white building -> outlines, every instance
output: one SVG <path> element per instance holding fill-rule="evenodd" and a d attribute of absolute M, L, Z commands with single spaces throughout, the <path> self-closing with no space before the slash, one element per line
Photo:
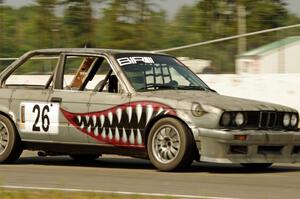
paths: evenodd
<path fill-rule="evenodd" d="M 178 57 L 178 58 L 182 63 L 190 68 L 194 73 L 199 74 L 204 72 L 202 71 L 206 68 L 211 67 L 211 62 L 212 64 L 211 60 L 197 59 L 191 59 L 188 57 Z"/>
<path fill-rule="evenodd" d="M 300 73 L 300 36 L 295 36 L 293 37 L 288 37 L 284 39 L 265 45 L 253 50 L 249 51 L 237 56 L 236 61 L 236 73 L 253 73 L 257 74 L 270 73 Z"/>

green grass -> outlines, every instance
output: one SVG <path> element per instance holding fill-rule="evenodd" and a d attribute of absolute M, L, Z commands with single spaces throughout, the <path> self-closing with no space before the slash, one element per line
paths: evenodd
<path fill-rule="evenodd" d="M 0 189 L 0 199 L 148 199 L 152 198 L 165 199 L 169 199 L 172 197 L 157 197 L 149 196 L 129 195 L 107 194 L 97 193 L 90 193 L 74 192 L 70 192 L 48 191 L 27 191 Z"/>

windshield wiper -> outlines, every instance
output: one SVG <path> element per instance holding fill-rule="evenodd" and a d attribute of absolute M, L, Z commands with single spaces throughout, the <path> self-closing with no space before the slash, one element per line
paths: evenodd
<path fill-rule="evenodd" d="M 217 92 L 209 88 L 205 88 L 200 86 L 172 86 L 164 84 L 160 84 L 158 85 L 150 85 L 143 87 L 139 88 L 138 91 L 145 91 L 149 90 L 150 91 L 164 89 L 181 90 L 199 90 L 203 91 L 208 90 L 213 92 Z M 155 88 L 153 89 L 148 89 L 150 88 Z"/>
<path fill-rule="evenodd" d="M 186 90 L 200 90 L 204 91 L 205 89 L 205 88 L 198 86 L 178 86 L 177 89 Z"/>
<path fill-rule="evenodd" d="M 206 87 L 206 89 L 212 92 L 213 92 L 217 93 L 217 91 L 208 87 Z"/>
<path fill-rule="evenodd" d="M 167 89 L 177 89 L 177 87 L 172 86 L 168 85 L 164 85 L 162 84 L 160 85 L 150 85 L 137 89 L 140 91 L 148 90 L 152 91 L 152 90 Z M 150 88 L 155 88 L 153 89 L 148 89 Z"/>

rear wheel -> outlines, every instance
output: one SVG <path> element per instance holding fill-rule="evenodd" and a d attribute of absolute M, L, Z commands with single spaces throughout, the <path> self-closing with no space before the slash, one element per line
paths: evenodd
<path fill-rule="evenodd" d="M 147 143 L 147 148 L 149 157 L 153 165 L 157 168 L 162 171 L 168 171 L 184 169 L 192 163 L 193 159 L 193 139 L 191 134 L 186 126 L 180 121 L 176 119 L 172 118 L 164 118 L 155 123 L 150 132 Z"/>
<path fill-rule="evenodd" d="M 96 154 L 89 154 L 85 155 L 79 154 L 81 155 L 76 155 L 73 154 L 69 156 L 74 160 L 79 161 L 92 161 L 97 159 L 101 156 L 100 155 Z"/>
<path fill-rule="evenodd" d="M 272 166 L 273 163 L 241 163 L 242 166 L 246 168 L 253 169 L 266 169 Z"/>
<path fill-rule="evenodd" d="M 2 115 L 0 115 L 0 163 L 12 163 L 16 161 L 20 156 L 23 150 L 22 147 L 20 138 L 18 133 L 13 123 L 6 117 Z"/>

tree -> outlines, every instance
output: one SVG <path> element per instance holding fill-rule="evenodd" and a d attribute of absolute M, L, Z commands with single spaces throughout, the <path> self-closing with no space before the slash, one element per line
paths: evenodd
<path fill-rule="evenodd" d="M 237 5 L 242 3 L 246 10 L 246 23 L 248 32 L 299 23 L 299 18 L 287 11 L 284 0 L 200 0 L 191 6 L 185 6 L 181 8 L 174 19 L 167 21 L 165 12 L 157 5 L 152 3 L 152 0 L 35 0 L 36 4 L 16 9 L 0 4 L 0 57 L 7 57 L 18 56 L 26 51 L 39 48 L 62 47 L 80 47 L 89 46 L 107 48 L 132 49 L 139 49 L 150 50 L 171 47 L 229 36 L 237 34 Z M 214 65 L 222 72 L 234 72 L 234 62 L 237 51 L 237 40 L 230 41 L 172 52 L 174 55 L 213 60 Z M 248 50 L 287 36 L 299 34 L 299 28 L 286 31 L 282 31 L 255 36 L 247 38 Z M 63 17 L 57 14 L 57 7 L 64 7 Z M 94 13 L 97 8 L 99 14 Z"/>
<path fill-rule="evenodd" d="M 79 0 L 75 1 L 67 0 L 60 2 L 67 7 L 66 8 L 64 14 L 63 27 L 63 31 L 65 35 L 65 41 L 66 46 L 73 47 L 83 47 L 87 46 L 89 47 L 97 45 L 94 39 L 94 20 L 92 15 L 91 0 Z"/>
<path fill-rule="evenodd" d="M 243 4 L 246 9 L 246 23 L 248 32 L 283 26 L 291 24 L 292 21 L 297 21 L 294 15 L 289 14 L 285 6 L 285 1 L 281 0 L 266 0 L 262 1 L 256 0 L 199 0 L 195 5 L 188 7 L 183 7 L 179 12 L 173 24 L 172 32 L 178 33 L 172 37 L 172 41 L 184 41 L 184 44 L 220 38 L 238 34 L 237 19 L 237 8 L 238 4 Z M 234 40 L 224 42 L 180 51 L 180 54 L 188 55 L 197 58 L 202 58 L 211 59 L 221 72 L 234 72 L 234 65 L 235 56 L 237 53 L 237 42 Z M 248 50 L 270 42 L 279 39 L 279 33 L 272 33 L 247 38 L 248 42 Z M 189 41 L 191 37 L 194 41 Z M 178 52 L 173 53 L 178 55 Z M 183 26 L 190 26 L 188 28 Z M 170 42 L 170 46 L 173 46 Z"/>
<path fill-rule="evenodd" d="M 17 40 L 18 34 L 18 29 L 16 25 L 18 23 L 18 19 L 17 14 L 18 11 L 10 7 L 1 5 L 0 8 L 0 31 L 1 29 L 0 36 L 0 56 L 2 57 L 6 57 L 10 55 L 16 55 L 15 50 L 17 48 L 18 44 Z"/>
<path fill-rule="evenodd" d="M 285 6 L 286 4 L 284 0 L 267 0 L 263 1 L 255 0 L 253 1 L 247 0 L 246 4 L 247 14 L 247 28 L 249 32 L 278 27 L 282 26 L 291 25 L 291 21 L 293 17 L 288 11 Z M 283 37 L 289 36 L 289 34 L 285 34 L 281 35 L 282 32 L 274 33 L 254 36 L 249 38 L 249 42 L 248 49 L 252 49 L 275 40 L 279 40 Z"/>
<path fill-rule="evenodd" d="M 157 46 L 160 41 L 158 36 L 163 34 L 164 29 L 162 28 L 165 24 L 165 16 L 164 12 L 159 9 L 155 10 L 155 5 L 151 4 L 149 0 L 112 0 L 108 2 L 108 6 L 104 9 L 103 14 L 101 28 L 102 41 L 101 46 L 111 48 L 138 49 L 152 49 Z"/>
<path fill-rule="evenodd" d="M 235 34 L 236 28 L 236 21 L 234 18 L 234 8 L 233 4 L 226 1 L 212 0 L 203 0 L 192 6 L 185 6 L 180 9 L 172 23 L 171 32 L 171 38 L 168 42 L 170 46 L 175 46 L 202 41 L 225 37 Z M 187 49 L 176 52 L 172 52 L 174 55 L 213 60 L 213 64 L 217 66 L 219 70 L 225 71 L 229 71 L 234 65 L 232 57 L 235 55 L 235 50 L 231 49 L 236 47 L 234 41 L 230 41 L 219 45 L 207 45 L 199 47 Z"/>
<path fill-rule="evenodd" d="M 0 5 L 0 53 L 0 57 L 8 57 L 16 55 L 15 49 L 19 48 L 18 47 L 18 43 L 15 40 L 15 39 L 17 35 L 17 28 L 14 24 L 18 23 L 17 22 L 16 12 L 18 11 L 6 6 Z M 12 62 L 10 61 L 0 61 L 0 70 L 1 70 L 10 63 Z"/>
<path fill-rule="evenodd" d="M 33 45 L 37 48 L 44 48 L 55 47 L 56 43 L 56 41 L 54 41 L 54 35 L 56 24 L 56 17 L 54 13 L 55 11 L 56 4 L 56 0 L 36 0 L 37 5 L 35 9 L 35 13 L 34 18 L 31 19 L 33 24 L 32 25 L 32 34 L 37 38 L 32 38 L 31 42 L 33 42 Z M 41 35 L 38 37 L 36 36 Z"/>

